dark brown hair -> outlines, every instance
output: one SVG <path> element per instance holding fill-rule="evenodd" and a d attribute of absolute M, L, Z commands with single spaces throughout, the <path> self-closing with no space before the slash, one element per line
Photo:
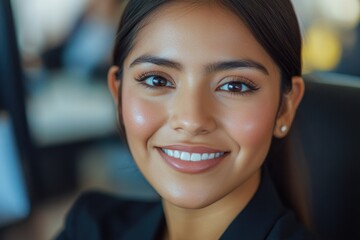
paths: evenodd
<path fill-rule="evenodd" d="M 297 18 L 290 0 L 274 0 L 270 1 L 264 0 L 220 0 L 207 2 L 215 2 L 227 8 L 238 15 L 248 27 L 258 41 L 280 68 L 282 76 L 282 83 L 283 89 L 291 90 L 291 76 L 301 76 L 302 67 L 301 64 L 301 51 L 302 41 Z M 177 0 L 130 0 L 122 17 L 117 33 L 115 46 L 113 56 L 113 64 L 120 67 L 120 75 L 122 72 L 122 68 L 124 60 L 131 50 L 138 32 L 143 26 L 147 17 L 161 6 L 168 3 L 176 1 Z M 195 3 L 200 1 L 194 1 Z"/>
<path fill-rule="evenodd" d="M 302 39 L 297 18 L 290 0 L 211 0 L 207 1 L 187 1 L 194 4 L 216 3 L 235 13 L 244 23 L 249 29 L 257 40 L 277 65 L 281 73 L 281 93 L 282 95 L 292 89 L 291 80 L 293 76 L 300 76 L 302 71 L 301 58 Z M 119 66 L 118 78 L 121 79 L 123 65 L 124 61 L 134 46 L 137 34 L 145 24 L 151 14 L 161 7 L 177 0 L 130 0 L 127 5 L 123 14 L 117 33 L 113 57 L 113 64 Z M 308 222 L 308 214 L 304 203 L 292 196 L 303 196 L 302 184 L 297 181 L 289 181 L 287 173 L 282 175 L 280 171 L 284 172 L 288 170 L 288 163 L 285 156 L 273 161 L 268 158 L 266 162 L 270 162 L 271 170 L 276 169 L 271 172 L 285 205 L 291 208 L 297 213 L 298 217 L 306 223 Z M 269 154 L 270 158 L 279 158 L 274 152 L 278 153 L 278 146 L 285 150 L 287 144 L 280 141 L 275 141 Z M 121 113 L 121 98 L 119 95 L 119 118 L 120 130 L 125 134 Z"/>

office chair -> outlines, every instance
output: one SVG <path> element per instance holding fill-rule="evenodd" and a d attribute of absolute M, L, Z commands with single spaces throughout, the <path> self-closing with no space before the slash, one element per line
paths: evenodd
<path fill-rule="evenodd" d="M 303 146 L 305 160 L 308 166 L 311 180 L 311 202 L 313 214 L 313 221 L 320 239 L 329 240 L 334 239 L 360 239 L 360 232 L 357 228 L 360 224 L 360 130 L 360 78 L 331 73 L 305 75 L 306 92 L 298 112 L 295 123 L 295 128 Z"/>

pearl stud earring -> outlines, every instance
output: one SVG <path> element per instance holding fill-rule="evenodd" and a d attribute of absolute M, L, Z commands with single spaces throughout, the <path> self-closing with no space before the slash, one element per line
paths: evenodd
<path fill-rule="evenodd" d="M 288 129 L 289 128 L 285 125 L 283 125 L 280 127 L 280 131 L 283 133 L 285 133 Z"/>

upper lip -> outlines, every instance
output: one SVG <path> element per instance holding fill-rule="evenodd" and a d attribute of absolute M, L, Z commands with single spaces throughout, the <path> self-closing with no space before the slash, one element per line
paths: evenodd
<path fill-rule="evenodd" d="M 199 153 L 214 153 L 223 152 L 225 153 L 230 151 L 226 151 L 213 148 L 205 146 L 198 146 L 180 145 L 167 145 L 165 146 L 161 146 L 160 148 L 172 150 L 183 151 L 181 152 Z"/>

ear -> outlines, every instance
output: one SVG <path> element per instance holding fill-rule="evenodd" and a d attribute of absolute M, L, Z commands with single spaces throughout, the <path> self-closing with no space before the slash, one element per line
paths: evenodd
<path fill-rule="evenodd" d="M 119 67 L 115 66 L 111 66 L 108 72 L 108 87 L 113 97 L 115 103 L 117 107 L 119 103 L 118 95 L 120 90 L 120 86 L 121 80 L 117 78 L 117 74 L 119 70 Z"/>
<path fill-rule="evenodd" d="M 292 90 L 284 95 L 282 104 L 279 111 L 276 121 L 276 123 L 273 134 L 276 138 L 281 138 L 286 136 L 291 126 L 295 116 L 298 107 L 301 101 L 304 94 L 305 89 L 305 85 L 303 80 L 300 76 L 296 76 L 292 78 Z"/>

